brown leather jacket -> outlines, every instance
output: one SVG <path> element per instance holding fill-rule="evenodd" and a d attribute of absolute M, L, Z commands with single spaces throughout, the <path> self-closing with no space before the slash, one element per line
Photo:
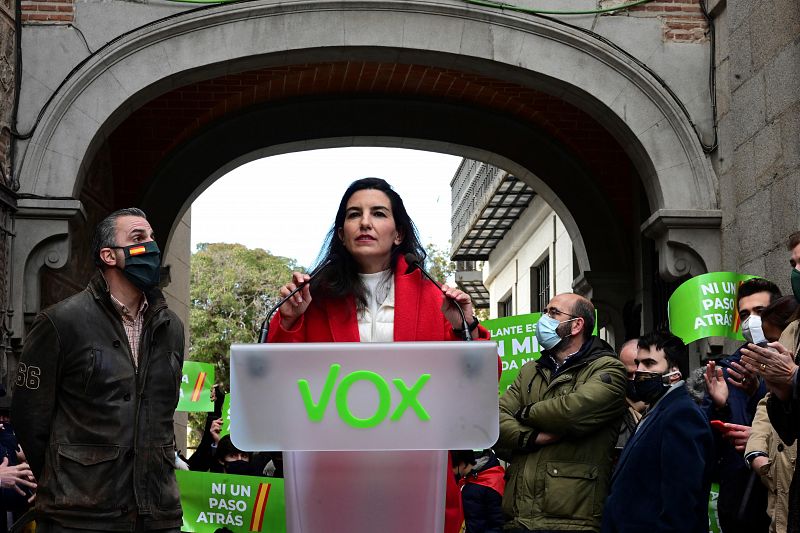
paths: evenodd
<path fill-rule="evenodd" d="M 36 319 L 23 347 L 12 402 L 12 416 L 17 435 L 39 484 L 36 505 L 37 514 L 56 521 L 66 527 L 98 529 L 106 531 L 133 531 L 137 514 L 143 517 L 146 529 L 180 527 L 182 514 L 178 488 L 174 473 L 174 442 L 173 415 L 178 400 L 184 349 L 184 330 L 180 319 L 168 309 L 162 294 L 157 290 L 147 294 L 148 303 L 140 342 L 138 370 L 134 366 L 126 334 L 117 311 L 113 308 L 105 279 L 98 273 L 85 290 L 43 311 Z"/>

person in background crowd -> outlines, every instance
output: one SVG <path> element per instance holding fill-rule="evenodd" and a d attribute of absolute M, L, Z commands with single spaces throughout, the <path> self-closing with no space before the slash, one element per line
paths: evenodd
<path fill-rule="evenodd" d="M 451 481 L 457 486 L 460 480 L 471 472 L 476 462 L 473 450 L 451 450 L 449 453 L 453 476 L 448 478 L 448 488 Z M 446 509 L 458 509 L 460 524 L 458 528 L 459 533 L 463 533 L 465 526 L 465 517 L 463 509 L 463 503 L 460 491 L 454 491 L 448 490 L 446 494 Z"/>
<path fill-rule="evenodd" d="M 472 472 L 473 469 L 476 464 L 475 454 L 473 450 L 452 450 L 450 453 L 452 471 L 457 483 L 459 481 Z"/>
<path fill-rule="evenodd" d="M 767 401 L 767 410 L 770 422 L 785 445 L 793 444 L 800 434 L 800 390 L 798 390 L 798 367 L 796 362 L 800 353 L 800 319 L 795 318 L 782 333 L 778 342 L 771 342 L 765 347 L 750 343 L 742 352 L 742 361 L 749 370 L 759 373 L 766 382 L 770 395 Z M 790 252 L 790 281 L 794 298 L 800 303 L 800 232 L 796 232 L 789 236 L 787 247 Z M 787 532 L 794 533 L 800 531 L 800 477 L 796 468 L 792 478 L 789 496 L 787 523 Z"/>
<path fill-rule="evenodd" d="M 609 345 L 593 335 L 595 311 L 591 301 L 576 294 L 558 294 L 548 303 L 537 325 L 536 338 L 544 349 L 539 360 L 525 363 L 512 384 L 500 399 L 500 434 L 497 446 L 512 452 L 503 504 L 504 513 L 511 519 L 509 530 L 521 533 L 532 531 L 597 531 L 600 525 L 603 501 L 607 493 L 612 466 L 612 454 L 625 408 L 626 370 Z"/>
<path fill-rule="evenodd" d="M 177 315 L 170 310 L 159 288 L 161 255 L 145 213 L 134 207 L 113 212 L 97 225 L 90 255 L 99 269 L 85 290 L 39 313 L 28 333 L 20 357 L 12 403 L 12 415 L 17 435 L 39 484 L 35 505 L 38 532 L 93 531 L 155 531 L 179 533 L 182 523 L 180 495 L 174 471 L 175 455 L 173 417 L 179 396 L 185 337 L 183 325 Z"/>
<path fill-rule="evenodd" d="M 489 449 L 481 453 L 475 460 L 475 464 L 469 473 L 461 477 L 459 481 L 462 497 L 466 528 L 465 533 L 502 533 L 505 521 L 502 510 L 502 498 L 505 486 L 505 471 L 494 453 Z"/>
<path fill-rule="evenodd" d="M 688 372 L 688 349 L 679 338 L 667 332 L 653 332 L 638 339 L 637 369 L 632 386 L 633 398 L 647 403 L 648 407 L 635 433 L 624 449 L 612 479 L 611 489 L 605 504 L 601 532 L 606 533 L 708 533 L 708 506 L 713 460 L 713 439 L 707 418 L 690 397 L 681 378 Z"/>
<path fill-rule="evenodd" d="M 238 449 L 232 442 L 229 435 L 226 435 L 220 439 L 216 449 L 215 458 L 218 466 L 212 467 L 211 472 L 224 472 L 228 474 L 241 475 L 262 475 L 261 471 L 255 471 L 250 463 L 252 454 Z"/>
<path fill-rule="evenodd" d="M 784 444 L 770 423 L 767 411 L 768 395 L 759 402 L 745 451 L 745 459 L 755 473 L 760 476 L 762 481 L 768 490 L 768 500 L 767 513 L 771 518 L 770 533 L 786 533 L 787 525 L 789 489 L 797 457 L 797 444 L 788 445 Z M 763 310 L 761 317 L 763 330 L 768 341 L 773 342 L 778 340 L 800 307 L 794 296 L 784 296 Z"/>
<path fill-rule="evenodd" d="M 3 408 L 0 413 L 0 533 L 6 533 L 13 522 L 25 513 L 32 501 L 34 492 L 37 486 L 31 470 L 17 441 L 11 422 L 8 410 Z"/>
<path fill-rule="evenodd" d="M 205 428 L 200 442 L 195 451 L 187 461 L 190 470 L 195 471 L 213 471 L 214 463 L 214 458 L 218 444 L 220 440 L 220 434 L 223 422 L 222 415 L 222 407 L 224 402 L 225 394 L 221 384 L 216 384 L 212 387 L 211 394 L 211 399 L 214 405 L 214 410 L 207 414 Z"/>
<path fill-rule="evenodd" d="M 646 406 L 643 402 L 638 401 L 634 401 L 626 394 L 627 411 L 625 411 L 617 440 L 616 447 L 615 461 L 618 460 L 620 453 L 629 439 L 634 433 Z M 636 369 L 636 361 L 638 339 L 630 339 L 622 345 L 619 354 L 620 360 L 625 366 L 629 383 L 633 378 Z"/>
<path fill-rule="evenodd" d="M 716 363 L 712 361 L 707 364 L 706 379 L 707 392 L 703 405 L 710 420 L 719 420 L 725 423 L 725 432 L 715 432 L 715 444 L 718 460 L 715 476 L 719 481 L 718 515 L 722 529 L 727 533 L 762 533 L 768 530 L 770 521 L 766 512 L 767 504 L 767 492 L 761 484 L 754 483 L 753 474 L 742 457 L 758 403 L 766 393 L 766 386 L 757 374 L 751 372 L 741 365 L 741 347 L 733 354 Z M 781 296 L 780 290 L 773 282 L 760 278 L 753 278 L 742 283 L 737 292 L 737 308 L 744 336 L 761 326 L 760 313 Z"/>

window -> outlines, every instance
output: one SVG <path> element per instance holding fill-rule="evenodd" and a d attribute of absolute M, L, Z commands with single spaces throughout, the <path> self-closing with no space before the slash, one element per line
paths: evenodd
<path fill-rule="evenodd" d="M 510 293 L 506 298 L 503 299 L 498 302 L 498 318 L 502 317 L 511 316 L 513 315 L 513 297 Z"/>
<path fill-rule="evenodd" d="M 539 312 L 546 307 L 550 299 L 549 256 L 545 256 L 539 263 L 530 269 L 531 289 L 531 312 Z"/>

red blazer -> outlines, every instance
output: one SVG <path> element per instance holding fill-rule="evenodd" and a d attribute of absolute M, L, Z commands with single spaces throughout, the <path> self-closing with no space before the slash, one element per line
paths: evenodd
<path fill-rule="evenodd" d="M 413 341 L 438 341 L 461 340 L 452 330 L 452 326 L 441 311 L 443 296 L 437 287 L 423 276 L 418 269 L 406 275 L 407 264 L 402 256 L 398 260 L 395 270 L 394 342 Z M 355 301 L 351 296 L 346 301 L 313 299 L 312 293 L 312 301 L 305 313 L 295 323 L 291 330 L 284 330 L 280 324 L 280 311 L 272 318 L 268 342 L 360 342 Z M 489 340 L 489 332 L 479 325 L 479 340 Z"/>
<path fill-rule="evenodd" d="M 441 311 L 443 297 L 440 290 L 417 270 L 405 275 L 407 265 L 402 255 L 396 264 L 394 277 L 395 283 L 394 342 L 462 340 L 452 330 L 452 326 Z M 360 342 L 355 301 L 351 296 L 346 301 L 314 299 L 312 293 L 312 301 L 305 313 L 297 320 L 291 330 L 283 329 L 280 324 L 280 312 L 276 313 L 271 322 L 268 342 Z M 460 492 L 450 468 L 450 461 L 448 457 L 445 521 L 444 533 L 458 533 L 464 521 Z M 489 332 L 479 325 L 479 340 L 489 340 Z"/>

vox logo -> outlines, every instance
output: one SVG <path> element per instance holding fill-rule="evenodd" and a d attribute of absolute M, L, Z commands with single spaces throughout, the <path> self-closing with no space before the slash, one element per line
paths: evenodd
<path fill-rule="evenodd" d="M 312 422 L 321 422 L 324 417 L 332 395 L 334 396 L 337 412 L 342 421 L 354 428 L 372 428 L 382 423 L 388 416 L 391 421 L 399 421 L 410 407 L 421 421 L 429 421 L 430 417 L 418 399 L 418 395 L 430 378 L 430 374 L 422 374 L 412 386 L 408 387 L 402 379 L 396 378 L 390 380 L 400 394 L 400 401 L 389 416 L 392 406 L 390 386 L 385 378 L 374 372 L 363 370 L 355 371 L 346 375 L 337 383 L 341 367 L 340 363 L 330 365 L 329 371 L 318 400 L 314 401 L 308 380 L 302 379 L 298 380 L 298 388 L 309 417 Z M 378 402 L 373 414 L 366 418 L 359 418 L 352 413 L 348 401 L 348 394 L 352 386 L 359 381 L 366 381 L 374 386 L 378 394 Z"/>

